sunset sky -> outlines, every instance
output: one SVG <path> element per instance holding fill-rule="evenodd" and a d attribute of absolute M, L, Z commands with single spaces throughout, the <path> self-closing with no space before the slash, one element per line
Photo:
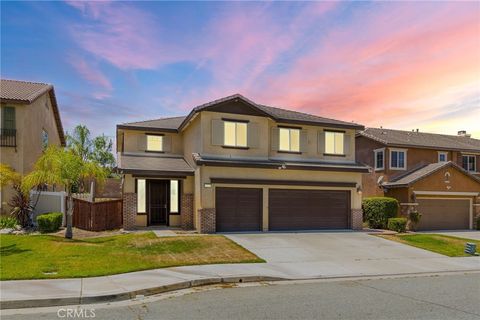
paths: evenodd
<path fill-rule="evenodd" d="M 240 93 L 256 102 L 359 123 L 369 126 L 453 134 L 463 129 L 480 139 L 480 2 L 200 2 L 69 2 L 1 2 L 1 78 L 46 82 L 54 84 L 65 128 L 69 130 L 78 123 L 87 124 L 95 134 L 104 133 L 113 136 L 118 123 L 185 114 L 195 106 L 234 93 Z"/>

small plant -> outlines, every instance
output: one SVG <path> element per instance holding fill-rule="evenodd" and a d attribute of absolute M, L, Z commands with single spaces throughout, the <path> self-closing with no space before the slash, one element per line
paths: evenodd
<path fill-rule="evenodd" d="M 17 224 L 18 224 L 17 220 L 13 217 L 9 216 L 0 216 L 0 229 L 12 229 L 16 228 Z"/>
<path fill-rule="evenodd" d="M 39 230 L 39 231 L 43 233 L 54 232 L 60 229 L 62 222 L 63 214 L 58 212 L 54 212 L 52 213 L 48 213 L 37 216 L 37 222 Z"/>
<path fill-rule="evenodd" d="M 410 230 L 415 231 L 418 224 L 419 223 L 422 216 L 418 211 L 414 210 L 409 212 L 409 222 L 410 220 L 409 226 Z"/>
<path fill-rule="evenodd" d="M 30 200 L 28 195 L 22 192 L 19 185 L 14 186 L 15 191 L 15 195 L 12 197 L 8 203 L 12 208 L 11 214 L 18 222 L 23 228 L 28 227 L 32 225 L 32 221 L 31 220 L 30 215 L 33 210 L 33 206 L 31 205 Z"/>
<path fill-rule="evenodd" d="M 388 219 L 396 216 L 397 214 L 399 205 L 397 200 L 393 198 L 385 197 L 371 197 L 363 199 L 362 207 L 364 214 L 364 220 L 368 223 L 371 228 L 386 228 L 387 226 Z"/>
<path fill-rule="evenodd" d="M 401 233 L 403 233 L 406 231 L 407 219 L 405 218 L 389 218 L 388 221 L 388 229 L 394 231 Z"/>

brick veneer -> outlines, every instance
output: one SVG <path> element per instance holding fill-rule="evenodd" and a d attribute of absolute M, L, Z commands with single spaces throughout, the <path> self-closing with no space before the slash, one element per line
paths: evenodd
<path fill-rule="evenodd" d="M 193 201 L 193 194 L 182 194 L 181 199 L 181 223 L 182 229 L 188 230 L 192 230 L 194 227 L 194 217 L 193 212 L 194 214 Z"/>
<path fill-rule="evenodd" d="M 363 227 L 363 213 L 362 209 L 351 209 L 351 225 L 352 229 L 357 230 L 361 230 Z"/>
<path fill-rule="evenodd" d="M 201 233 L 215 233 L 216 231 L 216 219 L 215 214 L 216 216 L 215 208 L 203 208 L 205 209 L 200 209 L 198 210 L 199 214 L 199 226 L 197 226 L 198 231 Z"/>
<path fill-rule="evenodd" d="M 129 230 L 134 229 L 135 225 L 135 221 L 137 212 L 136 213 L 137 207 L 137 197 L 136 193 L 124 193 L 123 196 L 123 227 L 125 230 Z"/>

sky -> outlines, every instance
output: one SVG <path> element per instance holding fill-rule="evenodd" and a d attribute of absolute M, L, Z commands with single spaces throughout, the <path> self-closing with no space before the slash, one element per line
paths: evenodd
<path fill-rule="evenodd" d="M 116 124 L 186 114 L 197 105 L 239 92 L 255 102 L 362 124 L 366 126 L 451 134 L 466 130 L 476 138 L 480 138 L 480 2 L 140 2 L 7 2 L 1 1 L 1 78 L 46 82 L 54 85 L 65 130 L 70 131 L 76 124 L 86 124 L 95 135 L 103 133 L 114 137 Z"/>

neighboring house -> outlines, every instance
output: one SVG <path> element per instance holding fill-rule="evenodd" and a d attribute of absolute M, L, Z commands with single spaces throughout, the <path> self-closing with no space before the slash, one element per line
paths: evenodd
<path fill-rule="evenodd" d="M 124 210 L 124 227 L 128 229 L 136 226 L 159 225 L 181 226 L 185 229 L 195 229 L 201 232 L 327 229 L 358 229 L 362 227 L 361 195 L 361 174 L 369 171 L 367 167 L 356 162 L 354 137 L 357 130 L 364 128 L 360 125 L 262 105 L 237 94 L 196 107 L 186 116 L 160 119 L 117 125 L 118 171 L 123 174 Z"/>
<path fill-rule="evenodd" d="M 474 217 L 480 210 L 479 202 L 480 184 L 479 164 L 480 158 L 480 140 L 471 138 L 465 131 L 460 131 L 457 136 L 449 135 L 425 133 L 417 131 L 406 131 L 377 128 L 367 128 L 356 135 L 356 157 L 358 161 L 371 167 L 371 172 L 363 175 L 363 196 L 391 196 L 396 198 L 403 204 L 402 209 L 405 213 L 415 208 L 423 215 L 420 229 L 467 229 L 473 227 Z"/>
<path fill-rule="evenodd" d="M 19 173 L 23 175 L 29 173 L 47 145 L 65 146 L 65 138 L 53 86 L 49 84 L 2 79 L 0 85 L 1 118 L 0 123 L 0 162 L 9 165 Z M 5 187 L 0 190 L 1 199 L 0 204 L 1 213 L 8 213 L 10 209 L 7 204 L 14 192 L 11 187 Z"/>

